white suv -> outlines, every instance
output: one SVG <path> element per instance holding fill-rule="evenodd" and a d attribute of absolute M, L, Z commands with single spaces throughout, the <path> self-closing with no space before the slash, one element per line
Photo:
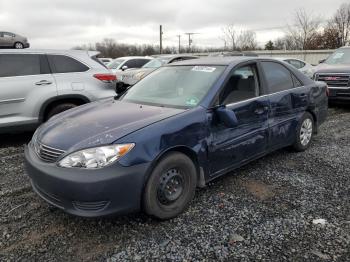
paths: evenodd
<path fill-rule="evenodd" d="M 51 50 L 0 50 L 0 134 L 8 131 L 27 130 L 32 130 L 42 122 L 54 115 L 74 107 L 93 101 L 100 99 L 115 96 L 115 90 L 116 78 L 96 57 L 99 52 L 95 52 L 76 50 L 59 51 Z"/>

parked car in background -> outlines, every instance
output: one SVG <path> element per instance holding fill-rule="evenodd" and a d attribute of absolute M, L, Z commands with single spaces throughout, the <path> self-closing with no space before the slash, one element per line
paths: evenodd
<path fill-rule="evenodd" d="M 314 66 L 302 60 L 297 59 L 293 58 L 274 58 L 283 61 L 291 65 L 306 75 L 311 78 L 313 77 L 313 68 Z"/>
<path fill-rule="evenodd" d="M 350 47 L 343 47 L 338 49 L 331 55 L 326 59 L 322 61 L 319 65 L 314 68 L 314 77 L 313 77 L 315 81 L 322 81 L 328 84 L 329 92 L 330 92 L 329 97 L 330 102 L 350 102 Z"/>
<path fill-rule="evenodd" d="M 115 59 L 107 65 L 107 68 L 111 70 L 114 74 L 116 74 L 118 80 L 120 77 L 122 72 L 128 69 L 139 68 L 140 68 L 154 58 L 150 57 L 136 56 L 131 56 L 129 57 L 122 57 Z"/>
<path fill-rule="evenodd" d="M 113 61 L 113 59 L 111 58 L 98 58 L 103 64 L 107 65 Z"/>
<path fill-rule="evenodd" d="M 97 52 L 70 50 L 65 51 L 45 50 L 0 50 L 0 132 L 4 132 L 20 130 L 31 130 L 54 115 L 71 108 L 93 101 L 103 98 L 110 97 L 115 95 L 115 76 L 96 59 Z"/>
<path fill-rule="evenodd" d="M 128 70 L 122 73 L 120 77 L 116 80 L 118 80 L 118 85 L 121 86 L 127 87 L 133 85 L 140 80 L 158 68 L 164 65 L 169 64 L 176 62 L 187 60 L 195 59 L 199 58 L 198 56 L 186 55 L 157 55 L 159 56 L 154 56 L 155 58 L 144 65 L 139 69 Z"/>
<path fill-rule="evenodd" d="M 30 45 L 27 38 L 20 35 L 9 32 L 0 32 L 0 48 L 14 48 L 18 49 L 29 48 L 30 46 Z"/>
<path fill-rule="evenodd" d="M 163 66 L 117 97 L 98 103 L 93 103 L 62 113 L 41 126 L 36 132 L 25 152 L 26 169 L 35 192 L 48 202 L 74 215 L 92 217 L 126 213 L 141 210 L 159 219 L 173 218 L 184 211 L 194 196 L 196 187 L 202 187 L 211 180 L 280 148 L 291 146 L 298 151 L 304 151 L 310 146 L 313 136 L 326 118 L 327 108 L 326 84 L 313 81 L 292 66 L 277 60 L 247 57 L 213 58 L 189 60 Z"/>
<path fill-rule="evenodd" d="M 210 56 L 215 57 L 221 57 L 238 56 L 245 56 L 255 57 L 259 56 L 255 53 L 250 51 L 241 51 L 243 52 L 237 51 L 232 51 L 230 52 L 223 52 L 211 54 Z"/>

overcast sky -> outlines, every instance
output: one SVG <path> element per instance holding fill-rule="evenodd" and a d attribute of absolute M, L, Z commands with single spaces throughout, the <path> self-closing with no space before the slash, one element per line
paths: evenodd
<path fill-rule="evenodd" d="M 214 0 L 114 0 L 99 0 L 93 1 L 76 0 L 0 0 L 0 31 L 11 31 L 28 37 L 33 48 L 56 48 L 60 49 L 71 48 L 78 45 L 98 42 L 105 38 L 114 38 L 117 42 L 132 43 L 139 43 L 159 44 L 159 24 L 164 26 L 164 45 L 177 45 L 177 35 L 187 32 L 201 33 L 193 37 L 194 44 L 200 46 L 223 46 L 223 41 L 219 39 L 222 34 L 221 28 L 228 24 L 233 24 L 240 28 L 256 30 L 258 42 L 262 45 L 270 39 L 274 39 L 283 35 L 283 27 L 288 23 L 293 24 L 293 13 L 299 8 L 303 8 L 314 15 L 318 15 L 326 19 L 332 15 L 344 0 Z M 187 45 L 187 37 L 182 35 L 182 43 Z"/>

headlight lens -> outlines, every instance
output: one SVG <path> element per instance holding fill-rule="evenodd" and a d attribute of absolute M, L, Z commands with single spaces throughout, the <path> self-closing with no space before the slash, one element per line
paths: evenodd
<path fill-rule="evenodd" d="M 71 168 L 76 168 L 95 169 L 104 167 L 111 164 L 129 152 L 135 145 L 133 142 L 129 144 L 121 144 L 99 147 L 86 149 L 72 153 L 61 160 L 58 164 L 60 167 Z"/>

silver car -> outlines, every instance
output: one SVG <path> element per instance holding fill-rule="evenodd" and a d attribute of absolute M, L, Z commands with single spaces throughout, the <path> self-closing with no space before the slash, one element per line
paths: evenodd
<path fill-rule="evenodd" d="M 2 132 L 33 129 L 41 123 L 54 115 L 69 109 L 86 103 L 104 98 L 115 96 L 116 76 L 109 71 L 96 57 L 98 52 L 71 50 L 66 51 L 44 50 L 8 50 L 0 50 L 0 132 Z"/>
<path fill-rule="evenodd" d="M 27 38 L 20 35 L 9 32 L 1 32 L 0 30 L 0 47 L 13 48 L 19 49 L 28 48 L 30 47 L 30 45 Z"/>
<path fill-rule="evenodd" d="M 313 74 L 313 68 L 314 66 L 302 60 L 293 58 L 275 58 L 281 61 L 287 62 L 289 64 L 293 66 L 300 71 L 309 77 L 312 78 Z"/>

